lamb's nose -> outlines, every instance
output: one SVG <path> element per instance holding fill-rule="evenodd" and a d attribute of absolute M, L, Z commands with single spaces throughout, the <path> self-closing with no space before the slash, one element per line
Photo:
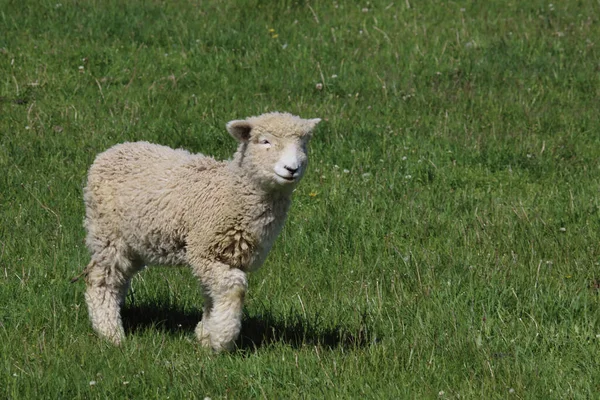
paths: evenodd
<path fill-rule="evenodd" d="M 293 175 L 294 173 L 298 171 L 298 167 L 294 168 L 295 167 L 291 167 L 286 165 L 285 168 L 288 171 Z"/>

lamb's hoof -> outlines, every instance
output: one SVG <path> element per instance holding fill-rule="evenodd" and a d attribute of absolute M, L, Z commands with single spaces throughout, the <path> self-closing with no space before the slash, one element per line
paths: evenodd
<path fill-rule="evenodd" d="M 125 340 L 125 336 L 124 331 L 113 331 L 107 332 L 97 329 L 95 331 L 100 338 L 110 343 L 115 346 L 120 346 Z"/>
<path fill-rule="evenodd" d="M 199 322 L 195 330 L 195 332 L 197 339 L 203 347 L 212 347 L 210 338 L 210 334 L 207 329 L 206 330 L 202 321 L 200 322 Z"/>
<path fill-rule="evenodd" d="M 116 335 L 106 338 L 109 342 L 115 346 L 121 346 L 125 339 L 124 335 Z"/>
<path fill-rule="evenodd" d="M 233 352 L 235 349 L 236 348 L 235 343 L 234 341 L 228 341 L 230 342 L 226 342 L 218 344 L 218 349 L 215 349 L 215 348 L 213 344 L 213 349 L 218 352 L 223 352 L 221 351 L 228 352 Z"/>
<path fill-rule="evenodd" d="M 227 342 L 220 342 L 215 340 L 211 338 L 211 334 L 204 326 L 203 322 L 199 322 L 196 328 L 195 332 L 197 339 L 203 347 L 211 348 L 214 352 L 218 353 L 223 352 L 232 352 L 235 348 L 235 344 L 233 341 Z"/>

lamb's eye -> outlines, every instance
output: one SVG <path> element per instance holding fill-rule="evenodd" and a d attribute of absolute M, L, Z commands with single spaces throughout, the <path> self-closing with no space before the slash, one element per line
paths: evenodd
<path fill-rule="evenodd" d="M 266 139 L 261 139 L 259 143 L 265 145 L 270 145 L 270 142 Z"/>

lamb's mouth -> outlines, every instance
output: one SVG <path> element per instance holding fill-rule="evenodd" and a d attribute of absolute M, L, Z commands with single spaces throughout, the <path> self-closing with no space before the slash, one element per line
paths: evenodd
<path fill-rule="evenodd" d="M 277 174 L 275 174 L 279 177 L 288 182 L 293 182 L 297 179 L 293 176 L 284 176 Z"/>

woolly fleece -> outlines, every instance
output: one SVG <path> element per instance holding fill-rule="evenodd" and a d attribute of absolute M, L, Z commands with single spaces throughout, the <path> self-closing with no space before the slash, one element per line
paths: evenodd
<path fill-rule="evenodd" d="M 204 155 L 144 142 L 119 144 L 98 155 L 90 169 L 84 195 L 86 211 L 87 246 L 91 253 L 91 260 L 84 272 L 87 285 L 86 300 L 92 325 L 98 334 L 118 345 L 125 338 L 120 313 L 132 276 L 147 264 L 189 265 L 200 281 L 204 297 L 203 317 L 196 329 L 197 340 L 217 351 L 232 350 L 241 328 L 242 305 L 247 288 L 246 273 L 261 267 L 284 223 L 290 206 L 292 192 L 304 173 L 307 163 L 306 146 L 319 119 L 306 120 L 286 113 L 271 113 L 229 122 L 226 129 L 240 143 L 232 161 L 219 161 Z"/>

